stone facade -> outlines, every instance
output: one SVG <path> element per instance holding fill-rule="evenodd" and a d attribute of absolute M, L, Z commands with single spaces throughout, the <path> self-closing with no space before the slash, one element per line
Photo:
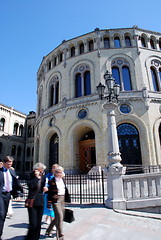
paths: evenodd
<path fill-rule="evenodd" d="M 57 162 L 62 165 L 65 169 L 71 169 L 80 170 L 86 172 L 94 165 L 105 167 L 107 165 L 108 141 L 112 140 L 107 138 L 107 112 L 102 108 L 106 100 L 100 101 L 96 91 L 96 87 L 100 82 L 104 84 L 104 75 L 107 69 L 113 73 L 116 82 L 121 85 L 121 90 L 119 98 L 118 107 L 115 111 L 116 117 L 116 121 L 123 164 L 156 165 L 161 164 L 161 145 L 160 141 L 161 127 L 161 34 L 156 32 L 140 29 L 136 26 L 131 28 L 119 29 L 110 29 L 102 30 L 96 29 L 92 32 L 83 35 L 63 42 L 45 57 L 43 59 L 37 73 L 37 114 L 35 128 L 35 161 L 40 161 L 45 163 L 47 167 L 51 167 L 52 163 Z M 131 156 L 129 150 L 129 158 L 126 154 L 132 143 L 133 147 L 131 151 L 133 155 L 138 154 L 138 160 L 130 161 Z M 137 153 L 140 148 L 140 155 Z M 135 138 L 137 134 L 137 141 Z"/>
<path fill-rule="evenodd" d="M 36 116 L 34 112 L 31 112 L 27 115 L 23 113 L 5 105 L 1 104 L 0 105 L 0 160 L 3 160 L 4 156 L 8 155 L 13 156 L 15 160 L 14 162 L 14 166 L 16 169 L 18 173 L 22 173 L 25 171 L 30 171 L 32 168 L 33 162 L 34 140 L 34 130 L 35 118 Z"/>

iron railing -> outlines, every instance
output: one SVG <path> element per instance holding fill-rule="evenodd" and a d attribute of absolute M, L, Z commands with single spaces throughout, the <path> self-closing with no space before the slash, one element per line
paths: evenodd
<path fill-rule="evenodd" d="M 99 203 L 104 204 L 105 200 L 107 197 L 107 183 L 105 175 L 104 177 L 104 173 L 103 171 L 100 173 L 85 174 L 66 174 L 65 177 L 66 185 L 70 194 L 71 198 L 71 203 L 83 204 L 88 203 Z M 26 198 L 28 194 L 28 189 L 27 184 L 25 180 L 20 180 L 21 185 L 22 185 L 24 190 L 23 199 L 27 199 Z"/>

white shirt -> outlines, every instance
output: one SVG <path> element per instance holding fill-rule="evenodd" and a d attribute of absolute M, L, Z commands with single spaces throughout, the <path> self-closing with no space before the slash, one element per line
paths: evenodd
<path fill-rule="evenodd" d="M 65 195 L 65 185 L 61 177 L 61 179 L 55 177 L 55 179 L 58 191 L 58 195 Z"/>
<path fill-rule="evenodd" d="M 6 171 L 8 171 L 9 175 L 10 189 L 11 192 L 12 190 L 12 177 L 8 169 L 4 168 L 4 173 L 3 171 L 4 175 L 4 184 L 3 191 L 6 191 Z"/>

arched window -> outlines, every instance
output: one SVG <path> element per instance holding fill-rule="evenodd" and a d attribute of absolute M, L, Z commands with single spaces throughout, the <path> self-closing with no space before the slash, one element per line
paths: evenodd
<path fill-rule="evenodd" d="M 142 47 L 146 47 L 146 44 L 145 39 L 142 35 L 141 38 L 141 45 Z"/>
<path fill-rule="evenodd" d="M 89 51 L 93 51 L 94 49 L 94 44 L 93 40 L 90 40 L 88 43 L 88 45 Z"/>
<path fill-rule="evenodd" d="M 104 40 L 104 48 L 110 48 L 110 41 L 108 37 L 105 37 Z"/>
<path fill-rule="evenodd" d="M 19 136 L 23 136 L 23 125 L 21 124 L 19 128 Z"/>
<path fill-rule="evenodd" d="M 157 78 L 157 74 L 154 68 L 152 66 L 151 68 L 151 72 L 153 85 L 154 91 L 159 91 L 159 87 Z"/>
<path fill-rule="evenodd" d="M 16 135 L 18 134 L 18 125 L 19 127 L 18 123 L 15 123 L 14 125 L 13 134 Z"/>
<path fill-rule="evenodd" d="M 79 53 L 82 54 L 84 53 L 84 43 L 81 43 L 79 46 Z"/>
<path fill-rule="evenodd" d="M 81 79 L 81 74 L 79 73 L 77 73 L 75 79 L 75 97 L 79 97 L 82 96 L 82 92 Z"/>
<path fill-rule="evenodd" d="M 52 70 L 51 69 L 52 64 L 50 60 L 48 63 L 48 70 Z"/>
<path fill-rule="evenodd" d="M 86 65 L 82 65 L 78 67 L 77 67 L 75 71 L 75 97 L 77 97 L 86 96 L 91 94 L 91 83 L 89 67 Z"/>
<path fill-rule="evenodd" d="M 3 145 L 1 141 L 0 144 L 0 153 L 2 153 Z"/>
<path fill-rule="evenodd" d="M 118 138 L 120 151 L 122 160 L 121 164 L 126 165 L 130 164 L 133 165 L 142 165 L 141 153 L 140 146 L 140 140 L 139 133 L 135 126 L 131 125 L 133 124 L 123 123 L 117 127 Z"/>
<path fill-rule="evenodd" d="M 121 87 L 120 74 L 118 67 L 113 67 L 112 70 L 112 75 L 114 78 L 116 83 L 120 85 Z"/>
<path fill-rule="evenodd" d="M 51 137 L 49 147 L 49 169 L 51 169 L 52 165 L 55 164 L 59 164 L 59 138 L 57 133 L 56 133 Z"/>
<path fill-rule="evenodd" d="M 63 53 L 61 51 L 58 56 L 59 62 L 60 64 L 62 61 L 63 57 Z"/>
<path fill-rule="evenodd" d="M 3 131 L 4 131 L 5 123 L 5 119 L 3 118 L 1 118 L 0 123 L 0 130 Z"/>
<path fill-rule="evenodd" d="M 154 41 L 151 37 L 150 42 L 151 49 L 155 49 L 155 46 Z"/>
<path fill-rule="evenodd" d="M 27 137 L 32 137 L 32 128 L 30 124 L 27 129 Z"/>
<path fill-rule="evenodd" d="M 58 78 L 56 75 L 51 81 L 49 87 L 49 107 L 53 107 L 52 106 L 59 103 L 59 83 Z"/>
<path fill-rule="evenodd" d="M 75 56 L 75 47 L 73 45 L 71 48 L 71 57 Z"/>
<path fill-rule="evenodd" d="M 131 40 L 129 36 L 125 36 L 125 46 L 127 47 L 131 47 Z"/>
<path fill-rule="evenodd" d="M 121 90 L 125 90 L 127 91 L 132 90 L 131 77 L 129 67 L 129 62 L 128 64 L 127 60 L 120 58 L 113 60 L 112 65 L 112 74 L 115 79 L 116 83 L 120 84 L 121 88 Z"/>
<path fill-rule="evenodd" d="M 115 37 L 114 40 L 114 44 L 115 48 L 120 48 L 121 47 L 120 38 L 119 37 Z"/>

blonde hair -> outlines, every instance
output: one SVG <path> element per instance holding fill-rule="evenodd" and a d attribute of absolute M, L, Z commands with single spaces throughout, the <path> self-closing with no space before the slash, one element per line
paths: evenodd
<path fill-rule="evenodd" d="M 41 169 L 44 170 L 46 169 L 46 166 L 42 163 L 39 162 L 37 163 L 33 166 L 33 170 Z"/>
<path fill-rule="evenodd" d="M 55 170 L 54 172 L 58 173 L 56 172 L 62 172 L 63 173 L 64 172 L 64 168 L 60 166 L 58 166 Z"/>

